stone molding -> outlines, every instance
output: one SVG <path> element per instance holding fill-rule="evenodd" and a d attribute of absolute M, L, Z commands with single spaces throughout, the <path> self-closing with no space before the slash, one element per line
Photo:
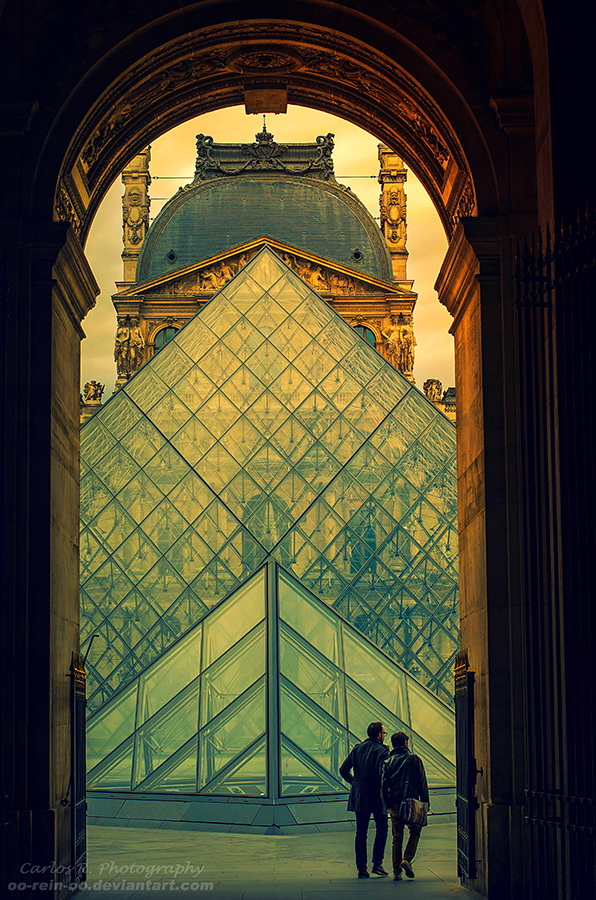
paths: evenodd
<path fill-rule="evenodd" d="M 449 332 L 454 334 L 459 322 L 481 279 L 500 279 L 500 219 L 497 217 L 465 218 L 458 226 L 454 234 L 435 284 L 440 301 L 450 312 L 454 320 Z"/>
<path fill-rule="evenodd" d="M 290 102 L 318 106 L 317 98 L 325 94 L 329 112 L 352 109 L 364 125 L 366 121 L 406 157 L 419 160 L 418 173 L 435 202 L 447 231 L 450 235 L 462 214 L 475 212 L 474 191 L 465 155 L 447 119 L 425 90 L 398 65 L 373 48 L 344 35 L 339 51 L 336 34 L 326 29 L 281 22 L 237 23 L 205 29 L 173 40 L 134 65 L 116 79 L 88 113 L 66 157 L 57 194 L 57 215 L 63 220 L 73 215 L 63 192 L 81 219 L 81 234 L 85 236 L 95 211 L 110 183 L 127 162 L 165 128 L 202 112 L 242 102 L 248 81 L 259 78 L 259 89 L 280 87 L 280 65 Z M 247 41 L 259 38 L 259 52 L 252 55 L 247 72 Z M 394 110 L 390 117 L 379 118 L 379 110 Z M 329 106 L 328 94 L 332 86 L 333 105 Z"/>
<path fill-rule="evenodd" d="M 73 229 L 69 227 L 64 236 L 64 241 L 53 264 L 52 273 L 54 280 L 54 296 L 60 300 L 63 307 L 72 321 L 81 339 L 85 337 L 81 324 L 86 315 L 95 305 L 100 290 L 80 243 Z M 63 229 L 64 225 L 56 226 Z"/>

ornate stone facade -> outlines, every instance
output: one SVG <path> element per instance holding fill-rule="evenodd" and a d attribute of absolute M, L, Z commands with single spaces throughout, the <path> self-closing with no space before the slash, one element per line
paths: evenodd
<path fill-rule="evenodd" d="M 112 297 L 118 316 L 115 350 L 119 387 L 144 362 L 152 356 L 156 348 L 156 338 L 164 328 L 180 328 L 255 255 L 265 242 L 277 252 L 285 263 L 319 293 L 352 325 L 367 328 L 374 333 L 376 349 L 412 381 L 414 356 L 413 313 L 417 295 L 404 287 L 381 281 L 295 249 L 279 241 L 268 238 L 252 241 L 234 251 L 199 263 L 142 285 L 119 283 L 120 291 Z M 135 328 L 140 334 L 144 343 L 137 342 L 134 359 L 137 367 L 132 369 L 132 359 L 129 351 L 131 331 Z"/>
<path fill-rule="evenodd" d="M 149 173 L 150 155 L 150 148 L 148 147 L 142 153 L 138 154 L 122 172 L 122 180 L 125 187 L 125 192 L 122 198 L 123 220 L 123 239 L 124 249 L 122 255 L 124 267 L 124 282 L 134 282 L 140 249 L 149 227 L 149 217 L 150 207 L 149 188 L 151 181 L 151 177 Z"/>
<path fill-rule="evenodd" d="M 378 180 L 382 187 L 382 192 L 380 198 L 380 223 L 391 257 L 394 277 L 398 282 L 407 278 L 407 262 L 408 254 L 406 249 L 407 231 L 407 204 L 404 186 L 407 176 L 407 171 L 401 158 L 384 145 L 379 145 L 379 151 L 380 171 Z"/>
<path fill-rule="evenodd" d="M 195 173 L 192 183 L 180 189 L 175 200 L 209 187 L 204 183 L 228 181 L 233 185 L 241 178 L 261 176 L 287 182 L 289 187 L 283 216 L 273 222 L 282 233 L 290 211 L 296 177 L 328 186 L 337 193 L 344 195 L 354 218 L 367 222 L 384 257 L 389 280 L 383 280 L 364 271 L 371 263 L 356 246 L 352 253 L 354 269 L 274 238 L 257 238 L 227 251 L 179 268 L 155 278 L 136 283 L 134 271 L 147 229 L 149 206 L 149 148 L 135 158 L 121 176 L 126 187 L 123 199 L 124 279 L 113 298 L 118 318 L 114 356 L 118 373 L 117 389 L 179 328 L 219 291 L 267 243 L 309 286 L 324 297 L 349 324 L 367 330 L 378 351 L 414 383 L 415 340 L 412 316 L 417 297 L 407 279 L 405 168 L 403 161 L 382 144 L 379 148 L 381 195 L 381 235 L 369 214 L 349 190 L 335 182 L 332 154 L 334 146 L 333 134 L 321 135 L 312 144 L 278 144 L 264 126 L 252 144 L 216 144 L 210 136 L 198 134 Z M 165 256 L 174 265 L 180 265 L 178 254 L 173 250 Z M 150 243 L 143 248 L 143 255 L 155 252 Z M 259 222 L 255 219 L 254 232 L 258 233 Z"/>

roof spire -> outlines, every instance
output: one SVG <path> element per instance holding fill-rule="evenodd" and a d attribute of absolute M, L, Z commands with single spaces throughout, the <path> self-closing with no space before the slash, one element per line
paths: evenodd
<path fill-rule="evenodd" d="M 273 139 L 273 135 L 267 131 L 266 124 L 266 117 L 263 113 L 263 130 L 255 135 L 257 143 L 260 145 L 265 144 L 272 145 Z"/>

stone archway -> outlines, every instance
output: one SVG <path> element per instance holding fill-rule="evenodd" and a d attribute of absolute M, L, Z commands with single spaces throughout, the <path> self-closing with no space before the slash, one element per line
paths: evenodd
<path fill-rule="evenodd" d="M 463 640 L 469 642 L 471 663 L 478 673 L 478 757 L 485 762 L 479 793 L 483 814 L 479 834 L 485 856 L 478 887 L 510 896 L 511 875 L 493 862 L 495 851 L 513 861 L 521 830 L 522 779 L 515 767 L 524 738 L 512 710 L 513 683 L 520 675 L 521 660 L 512 658 L 509 636 L 520 624 L 520 608 L 510 601 L 518 586 L 519 543 L 515 525 L 517 456 L 514 328 L 510 301 L 511 235 L 529 230 L 535 219 L 535 156 L 531 126 L 531 79 L 520 13 L 512 1 L 498 15 L 489 3 L 457 25 L 433 2 L 421 9 L 411 0 L 399 16 L 374 4 L 336 9 L 334 4 L 290 2 L 284 7 L 285 21 L 272 17 L 268 2 L 250 4 L 250 17 L 239 18 L 238 5 L 221 1 L 208 6 L 191 2 L 165 14 L 161 2 L 133 5 L 126 23 L 120 23 L 112 2 L 89 14 L 96 27 L 90 39 L 81 39 L 75 28 L 71 40 L 78 49 L 54 92 L 44 97 L 41 114 L 23 104 L 18 125 L 26 136 L 20 216 L 32 225 L 17 265 L 32 273 L 31 308 L 23 302 L 18 321 L 35 351 L 27 382 L 18 384 L 12 408 L 33 411 L 26 447 L 45 446 L 19 461 L 19 475 L 32 489 L 28 510 L 31 531 L 44 547 L 43 565 L 31 577 L 41 588 L 29 611 L 43 614 L 28 636 L 44 636 L 42 620 L 54 634 L 68 620 L 58 647 L 44 643 L 44 677 L 59 686 L 70 651 L 76 644 L 76 540 L 72 534 L 76 512 L 76 384 L 79 323 L 92 303 L 95 287 L 82 250 L 92 218 L 108 186 L 132 156 L 158 134 L 198 113 L 237 103 L 291 102 L 342 115 L 377 135 L 405 158 L 426 185 L 452 243 L 438 285 L 442 298 L 455 317 L 458 399 L 465 411 L 460 430 L 460 494 L 463 573 Z M 39 810 L 52 809 L 52 844 L 65 843 L 70 825 L 63 810 L 65 769 L 57 765 L 33 804 L 24 787 L 19 801 L 34 845 Z M 68 745 L 68 713 L 52 721 L 43 697 L 29 706 L 30 722 L 38 712 L 45 722 L 44 748 Z M 43 34 L 37 24 L 27 46 L 32 59 Z M 35 544 L 21 548 L 20 564 L 33 565 Z M 54 9 L 55 28 L 65 27 L 66 11 L 59 6 Z M 39 658 L 27 657 L 32 680 L 38 678 Z M 15 372 L 21 364 L 17 348 L 7 348 Z M 20 420 L 13 437 L 15 447 L 25 434 Z M 57 686 L 55 698 L 65 708 L 65 691 Z M 488 408 L 494 391 L 501 401 L 497 410 Z M 35 780 L 29 768 L 23 778 L 30 786 Z M 35 520 L 51 522 L 41 534 Z M 48 407 L 53 414 L 39 417 L 37 410 Z M 28 290 L 19 268 L 19 289 Z M 23 592 L 15 591 L 15 609 Z"/>
<path fill-rule="evenodd" d="M 274 112 L 289 103 L 319 109 L 354 120 L 393 147 L 414 168 L 433 199 L 448 237 L 461 218 L 478 212 L 470 166 L 456 132 L 438 104 L 415 79 L 383 53 L 354 38 L 343 39 L 339 50 L 337 37 L 326 28 L 285 23 L 244 23 L 224 24 L 171 41 L 124 71 L 94 104 L 79 127 L 62 166 L 56 197 L 56 217 L 70 222 L 83 242 L 103 193 L 132 156 L 164 130 L 205 111 L 244 103 L 250 111 Z"/>

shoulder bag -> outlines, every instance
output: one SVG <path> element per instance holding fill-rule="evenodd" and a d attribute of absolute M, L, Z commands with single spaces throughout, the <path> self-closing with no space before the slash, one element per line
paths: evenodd
<path fill-rule="evenodd" d="M 421 827 L 426 826 L 429 807 L 429 803 L 413 798 L 408 798 L 409 786 L 409 774 L 405 783 L 404 790 L 404 798 L 401 803 L 399 811 L 399 820 L 405 825 L 413 825 Z"/>

